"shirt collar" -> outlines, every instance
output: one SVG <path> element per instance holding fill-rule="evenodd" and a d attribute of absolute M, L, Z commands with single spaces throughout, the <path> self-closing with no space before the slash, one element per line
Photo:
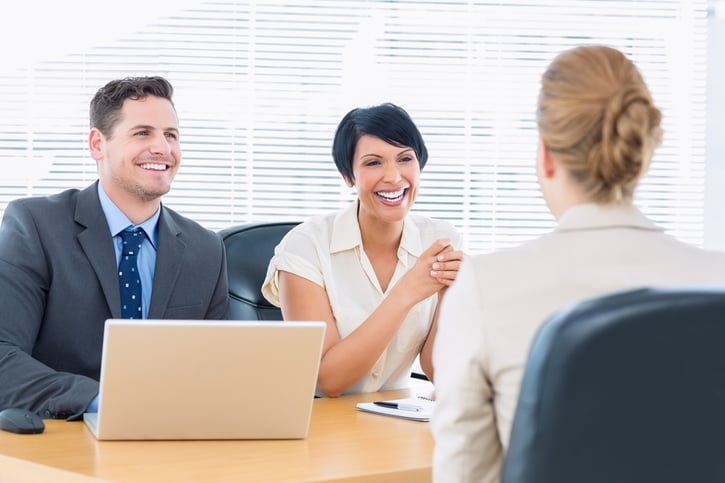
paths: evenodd
<path fill-rule="evenodd" d="M 113 202 L 108 196 L 100 182 L 98 184 L 98 194 L 101 206 L 107 221 L 112 236 L 116 236 L 121 231 L 129 227 L 129 226 L 142 228 L 154 248 L 157 248 L 158 230 L 158 222 L 160 215 L 160 206 L 150 218 L 138 225 L 134 225 L 128 218 Z"/>
<path fill-rule="evenodd" d="M 333 224 L 330 243 L 330 253 L 334 253 L 355 248 L 362 245 L 360 229 L 357 217 L 358 206 L 359 200 L 356 200 L 336 215 Z M 400 244 L 400 249 L 404 250 L 417 257 L 422 253 L 423 249 L 421 242 L 421 235 L 417 226 L 406 218 L 403 225 L 403 231 Z"/>
<path fill-rule="evenodd" d="M 591 230 L 616 227 L 631 228 L 655 231 L 665 231 L 650 220 L 637 208 L 629 203 L 620 203 L 602 204 L 591 203 L 573 206 L 560 217 L 556 231 L 568 231 Z"/>
<path fill-rule="evenodd" d="M 356 200 L 343 210 L 335 215 L 333 223 L 330 244 L 330 253 L 334 253 L 351 249 L 361 245 L 361 235 L 357 217 L 357 213 L 358 201 Z"/>

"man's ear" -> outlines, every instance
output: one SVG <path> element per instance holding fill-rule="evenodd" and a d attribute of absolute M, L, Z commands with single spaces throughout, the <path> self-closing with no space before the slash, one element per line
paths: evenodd
<path fill-rule="evenodd" d="M 539 137 L 539 152 L 538 159 L 539 167 L 539 172 L 544 178 L 549 179 L 553 178 L 555 173 L 556 167 L 550 155 L 548 148 L 541 137 Z"/>
<path fill-rule="evenodd" d="M 96 128 L 92 128 L 90 132 L 88 141 L 90 154 L 93 159 L 98 160 L 103 157 L 103 151 L 102 147 L 104 142 L 104 138 L 100 130 Z"/>

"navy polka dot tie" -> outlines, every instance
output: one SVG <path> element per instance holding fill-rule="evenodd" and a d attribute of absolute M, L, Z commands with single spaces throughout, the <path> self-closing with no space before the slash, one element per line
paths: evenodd
<path fill-rule="evenodd" d="M 137 264 L 137 256 L 145 238 L 145 233 L 138 228 L 131 231 L 125 230 L 119 233 L 123 240 L 121 257 L 118 269 L 120 293 L 122 318 L 129 319 L 142 319 L 142 310 L 141 299 L 142 287 Z"/>

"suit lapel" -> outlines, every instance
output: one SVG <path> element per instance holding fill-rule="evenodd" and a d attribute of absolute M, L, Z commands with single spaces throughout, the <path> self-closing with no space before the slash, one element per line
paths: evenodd
<path fill-rule="evenodd" d="M 156 264 L 154 272 L 153 290 L 150 303 L 148 319 L 163 318 L 181 269 L 185 246 L 179 238 L 181 232 L 169 213 L 162 205 L 158 223 L 159 233 Z"/>
<path fill-rule="evenodd" d="M 74 218 L 76 222 L 86 228 L 76 236 L 84 252 L 95 272 L 100 284 L 111 313 L 114 318 L 121 318 L 120 299 L 117 277 L 117 268 L 115 262 L 115 253 L 112 236 L 98 198 L 96 182 L 89 187 L 81 191 L 78 195 Z"/>

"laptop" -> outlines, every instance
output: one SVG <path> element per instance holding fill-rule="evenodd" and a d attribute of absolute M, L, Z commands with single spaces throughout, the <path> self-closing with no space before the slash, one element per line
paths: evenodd
<path fill-rule="evenodd" d="M 98 413 L 84 413 L 85 423 L 98 440 L 301 439 L 307 438 L 325 329 L 324 322 L 313 322 L 108 319 L 105 324 L 102 358 Z"/>

